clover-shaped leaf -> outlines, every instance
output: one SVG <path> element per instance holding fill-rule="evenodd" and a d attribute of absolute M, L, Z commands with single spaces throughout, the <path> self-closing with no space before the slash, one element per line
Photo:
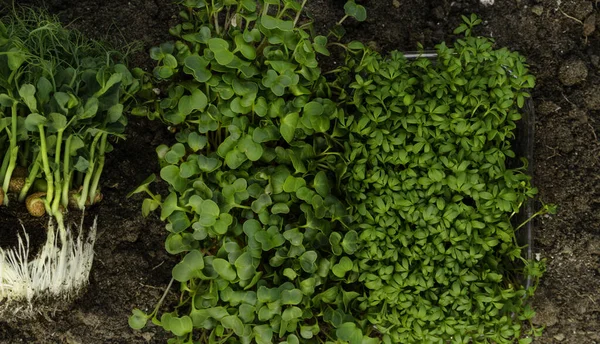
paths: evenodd
<path fill-rule="evenodd" d="M 289 143 L 293 141 L 295 133 L 299 120 L 299 112 L 293 112 L 286 115 L 281 121 L 280 128 L 280 132 L 283 138 Z"/>
<path fill-rule="evenodd" d="M 283 185 L 283 191 L 290 193 L 295 193 L 302 187 L 306 186 L 306 182 L 303 178 L 299 177 L 295 177 L 291 175 L 288 175 L 285 180 L 285 181 Z"/>
<path fill-rule="evenodd" d="M 293 246 L 301 246 L 303 241 L 304 235 L 300 232 L 298 228 L 294 228 L 286 231 L 283 234 L 284 238 L 290 242 Z"/>
<path fill-rule="evenodd" d="M 185 230 L 190 227 L 191 223 L 187 215 L 184 211 L 177 210 L 172 213 L 168 218 L 168 222 L 167 229 L 174 233 L 179 233 Z"/>
<path fill-rule="evenodd" d="M 240 51 L 243 56 L 247 59 L 250 60 L 254 60 L 256 57 L 256 50 L 253 45 L 248 42 L 246 42 L 243 35 L 241 34 L 237 34 L 234 39 L 236 46 L 236 50 Z"/>
<path fill-rule="evenodd" d="M 342 236 L 340 233 L 336 232 L 332 232 L 330 235 L 329 240 L 331 247 L 333 253 L 338 256 L 342 254 L 343 252 L 342 245 L 341 247 Z"/>
<path fill-rule="evenodd" d="M 214 171 L 219 168 L 222 164 L 222 161 L 216 158 L 212 157 L 207 157 L 203 155 L 199 155 L 197 159 L 198 167 L 199 165 L 200 170 L 206 173 L 209 173 Z"/>
<path fill-rule="evenodd" d="M 158 47 L 154 47 L 150 49 L 150 57 L 155 60 L 159 61 L 163 59 L 167 54 L 172 54 L 174 50 L 174 46 L 173 42 L 165 42 Z"/>
<path fill-rule="evenodd" d="M 201 252 L 197 250 L 192 250 L 186 254 L 182 261 L 175 265 L 172 271 L 173 278 L 180 282 L 186 282 L 195 277 L 200 277 L 199 273 L 204 267 L 204 263 L 203 256 Z"/>
<path fill-rule="evenodd" d="M 344 323 L 336 329 L 336 334 L 339 339 L 346 341 L 350 344 L 361 344 L 363 340 L 363 335 L 361 329 L 357 327 L 355 323 L 346 322 Z"/>
<path fill-rule="evenodd" d="M 278 140 L 280 136 L 278 128 L 273 125 L 271 125 L 264 128 L 260 128 L 260 127 L 255 129 L 252 136 L 253 141 L 257 143 L 261 143 Z"/>
<path fill-rule="evenodd" d="M 242 164 L 248 160 L 247 155 L 243 152 L 236 148 L 226 153 L 225 158 L 225 162 L 227 166 L 231 169 L 236 169 L 242 165 Z"/>
<path fill-rule="evenodd" d="M 253 201 L 251 206 L 252 210 L 256 213 L 260 213 L 261 212 L 265 209 L 272 204 L 272 200 L 270 196 L 267 194 L 262 194 L 254 201 Z"/>
<path fill-rule="evenodd" d="M 165 248 L 169 254 L 177 254 L 191 250 L 192 246 L 195 241 L 192 234 L 183 232 L 185 233 L 173 233 L 169 234 L 165 243 Z"/>
<path fill-rule="evenodd" d="M 352 230 L 344 234 L 344 238 L 341 244 L 344 250 L 347 254 L 354 254 L 358 248 L 358 234 L 356 231 Z"/>
<path fill-rule="evenodd" d="M 362 21 L 366 20 L 367 15 L 364 6 L 356 4 L 355 0 L 348 0 L 345 5 L 344 8 L 346 15 L 353 17 L 358 21 Z"/>
<path fill-rule="evenodd" d="M 193 331 L 193 325 L 192 321 L 190 317 L 186 315 L 187 316 L 177 317 L 172 316 L 165 319 L 164 315 L 161 319 L 161 323 L 162 321 L 164 327 L 168 327 L 171 332 L 177 336 L 183 336 Z"/>
<path fill-rule="evenodd" d="M 271 211 L 271 213 L 276 214 L 288 214 L 290 211 L 290 209 L 288 205 L 284 203 L 276 203 L 272 206 Z"/>
<path fill-rule="evenodd" d="M 237 274 L 235 270 L 229 262 L 223 259 L 219 258 L 214 258 L 212 262 L 212 265 L 215 271 L 224 279 L 228 281 L 233 281 L 237 278 Z"/>
<path fill-rule="evenodd" d="M 184 72 L 192 75 L 197 81 L 202 83 L 206 82 L 210 79 L 212 75 L 211 71 L 207 67 L 209 66 L 209 62 L 205 58 L 195 54 L 185 57 L 184 64 Z"/>
<path fill-rule="evenodd" d="M 313 46 L 314 50 L 323 55 L 327 56 L 331 55 L 330 54 L 326 47 L 327 45 L 327 37 L 323 36 L 318 36 L 314 38 L 314 41 Z"/>
<path fill-rule="evenodd" d="M 215 234 L 219 235 L 223 235 L 226 234 L 229 228 L 233 222 L 233 218 L 230 214 L 226 213 L 221 213 L 218 219 L 213 226 L 213 230 Z"/>
<path fill-rule="evenodd" d="M 178 108 L 179 112 L 185 115 L 189 115 L 193 111 L 203 111 L 207 105 L 208 100 L 205 94 L 199 89 L 193 90 L 191 95 L 185 95 L 181 97 L 178 104 Z"/>
<path fill-rule="evenodd" d="M 334 275 L 338 277 L 343 278 L 345 274 L 349 271 L 351 271 L 353 267 L 353 263 L 351 259 L 346 256 L 343 256 L 339 262 L 333 266 L 332 271 Z"/>
<path fill-rule="evenodd" d="M 256 268 L 254 259 L 250 253 L 251 252 L 244 252 L 236 259 L 234 264 L 240 279 L 245 280 L 249 280 L 253 278 L 256 272 Z"/>
<path fill-rule="evenodd" d="M 286 87 L 290 86 L 290 85 L 294 84 L 294 79 L 287 75 L 279 75 L 276 71 L 272 70 L 268 70 L 266 74 L 262 80 L 262 84 L 266 87 L 270 88 L 273 93 L 278 96 L 283 96 Z"/>
<path fill-rule="evenodd" d="M 128 319 L 128 323 L 131 328 L 137 330 L 139 330 L 145 327 L 147 323 L 150 318 L 147 314 L 142 311 L 138 309 L 133 309 L 132 314 Z"/>
<path fill-rule="evenodd" d="M 190 42 L 198 43 L 207 44 L 209 39 L 211 38 L 211 29 L 207 26 L 203 26 L 196 32 L 182 35 L 182 38 L 187 41 Z"/>
<path fill-rule="evenodd" d="M 196 132 L 191 132 L 187 138 L 187 142 L 191 149 L 195 152 L 202 149 L 206 146 L 207 142 L 207 137 Z"/>
<path fill-rule="evenodd" d="M 270 325 L 264 324 L 266 325 L 262 325 L 254 326 L 253 329 L 253 333 L 254 333 L 257 344 L 271 344 L 272 342 L 273 335 L 273 331 Z"/>
<path fill-rule="evenodd" d="M 251 161 L 255 161 L 259 160 L 262 155 L 264 151 L 262 145 L 255 142 L 248 134 L 241 139 L 238 143 L 237 149 L 245 154 L 247 158 Z"/>
<path fill-rule="evenodd" d="M 240 336 L 240 337 L 244 335 L 244 324 L 241 319 L 237 316 L 233 315 L 228 315 L 230 316 L 223 317 L 221 320 L 221 324 L 225 329 L 229 329 L 233 330 L 236 335 Z"/>
<path fill-rule="evenodd" d="M 207 227 L 215 225 L 220 214 L 220 210 L 218 205 L 214 201 L 210 200 L 203 200 L 200 196 L 194 195 L 189 198 L 188 203 L 197 214 L 199 215 L 198 222 L 201 226 Z"/>
<path fill-rule="evenodd" d="M 208 48 L 212 51 L 217 62 L 221 65 L 226 66 L 234 60 L 234 55 L 229 49 L 229 44 L 226 40 L 219 38 L 211 38 L 208 42 Z"/>
<path fill-rule="evenodd" d="M 293 21 L 278 19 L 280 18 L 273 17 L 265 14 L 260 17 L 261 23 L 265 28 L 269 30 L 278 29 L 282 31 L 290 31 L 293 29 L 294 25 Z"/>
<path fill-rule="evenodd" d="M 325 197 L 331 193 L 331 186 L 328 179 L 327 174 L 323 171 L 319 171 L 315 176 L 313 184 L 315 189 L 320 196 Z"/>
<path fill-rule="evenodd" d="M 263 251 L 268 251 L 272 249 L 280 246 L 284 244 L 285 239 L 276 226 L 270 226 L 267 231 L 261 230 L 256 232 L 255 236 L 256 240 L 260 243 Z"/>
<path fill-rule="evenodd" d="M 307 251 L 301 255 L 299 259 L 300 263 L 301 266 L 304 271 L 308 273 L 312 273 L 316 271 L 317 267 L 316 263 L 318 256 L 316 252 L 314 251 Z"/>

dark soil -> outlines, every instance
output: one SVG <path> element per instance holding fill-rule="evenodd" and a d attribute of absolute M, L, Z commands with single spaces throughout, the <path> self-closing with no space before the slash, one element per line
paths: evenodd
<path fill-rule="evenodd" d="M 498 45 L 519 51 L 526 56 L 537 79 L 537 86 L 533 93 L 537 114 L 534 168 L 534 179 L 541 201 L 559 205 L 558 215 L 543 217 L 536 222 L 534 251 L 547 261 L 547 270 L 533 301 L 537 313 L 534 323 L 546 326 L 543 336 L 534 343 L 600 343 L 600 145 L 597 137 L 600 124 L 600 27 L 599 1 L 578 0 L 507 0 L 485 7 L 476 0 L 417 0 L 413 1 L 367 0 L 362 2 L 367 7 L 369 18 L 364 24 L 347 21 L 347 38 L 370 42 L 382 51 L 397 49 L 405 51 L 415 50 L 418 42 L 428 49 L 443 40 L 453 40 L 452 30 L 460 23 L 460 15 L 476 13 L 485 21 L 477 33 L 494 37 Z M 66 311 L 51 314 L 29 322 L 0 324 L 0 343 L 166 343 L 166 336 L 153 325 L 140 332 L 131 330 L 126 323 L 132 308 L 151 309 L 162 294 L 170 279 L 171 268 L 176 261 L 164 251 L 165 229 L 155 215 L 147 219 L 140 215 L 141 196 L 126 198 L 127 194 L 151 173 L 158 171 L 154 150 L 159 143 L 169 139 L 169 134 L 159 124 L 132 117 L 127 140 L 116 143 L 116 150 L 109 155 L 103 181 L 104 202 L 88 213 L 88 218 L 98 216 L 100 220 L 95 260 L 88 291 Z M 131 41 L 138 41 L 142 49 L 131 56 L 133 65 L 151 68 L 152 64 L 146 53 L 151 46 L 168 39 L 168 27 L 176 22 L 176 7 L 163 0 L 29 0 L 17 2 L 46 7 L 63 21 L 94 38 L 107 40 L 120 47 Z M 343 0 L 309 0 L 309 9 L 314 16 L 316 29 L 323 32 L 343 15 Z M 20 227 L 14 210 L 0 210 L 1 246 L 9 245 Z M 43 222 L 31 222 L 30 234 L 40 242 L 37 230 L 43 231 Z"/>

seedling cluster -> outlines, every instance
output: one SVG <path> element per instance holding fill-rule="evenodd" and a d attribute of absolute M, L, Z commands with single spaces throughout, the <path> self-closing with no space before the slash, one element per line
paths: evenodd
<path fill-rule="evenodd" d="M 521 325 L 522 321 L 531 319 L 534 313 L 525 306 L 525 291 L 514 272 L 522 258 L 511 219 L 535 192 L 526 173 L 526 163 L 517 168 L 508 168 L 508 160 L 516 158 L 511 146 L 521 109 L 534 83 L 522 56 L 504 49 L 495 50 L 491 39 L 471 36 L 471 30 L 478 20 L 472 16 L 456 31 L 466 33 L 450 47 L 443 43 L 436 47 L 437 59 L 433 61 L 425 58 L 409 61 L 396 51 L 384 57 L 357 43 L 350 43 L 345 65 L 336 71 L 339 99 L 338 106 L 345 110 L 346 116 L 338 118 L 338 127 L 344 134 L 338 144 L 344 146 L 344 161 L 348 164 L 339 184 L 352 216 L 350 228 L 358 233 L 359 246 L 352 258 L 357 279 L 348 281 L 347 289 L 358 283 L 363 285 L 355 306 L 383 336 L 384 342 L 399 343 L 444 343 L 451 339 L 455 342 L 511 343 L 527 331 Z M 522 266 L 536 263 L 523 261 Z"/>
<path fill-rule="evenodd" d="M 339 44 L 345 20 L 366 20 L 365 8 L 351 0 L 344 5 L 345 16 L 335 23 L 328 36 L 317 36 L 303 12 L 308 0 L 184 0 L 180 2 L 182 23 L 169 30 L 175 39 L 151 49 L 150 56 L 158 63 L 150 76 L 122 65 L 122 56 L 80 36 L 37 12 L 23 12 L 0 21 L 0 204 L 24 203 L 32 216 L 50 215 L 46 242 L 36 259 L 30 261 L 27 233 L 13 250 L 0 250 L 0 314 L 19 302 L 30 305 L 36 296 L 68 297 L 86 284 L 93 256 L 95 223 L 88 237 L 74 236 L 65 224 L 64 212 L 98 203 L 102 198 L 99 188 L 106 153 L 112 150 L 111 139 L 123 138 L 128 100 L 137 98 L 140 104 L 132 113 L 163 121 L 174 131 L 176 143 L 157 147 L 161 179 L 169 185 L 167 194 L 154 194 L 149 186 L 157 177 L 151 176 L 131 194 L 145 192 L 143 215 L 159 210 L 168 231 L 165 250 L 182 258 L 171 273 L 180 290 L 179 304 L 168 311 L 161 311 L 162 299 L 149 315 L 136 308 L 128 323 L 139 330 L 150 320 L 174 335 L 168 343 L 515 343 L 529 343 L 540 330 L 527 323 L 534 314 L 525 301 L 536 288 L 524 289 L 522 277 L 540 278 L 544 264 L 524 259 L 515 235 L 520 225 L 513 220 L 524 203 L 536 196 L 524 160 L 520 165 L 512 147 L 521 111 L 535 82 L 522 56 L 506 49 L 496 49 L 492 39 L 473 36 L 473 29 L 481 21 L 475 16 L 467 17 L 454 33 L 462 35 L 452 45 L 436 45 L 436 58 L 408 60 L 399 51 L 382 55 L 357 42 Z M 323 75 L 318 61 L 335 47 L 343 57 L 339 67 Z M 152 76 L 158 85 L 139 81 Z M 534 215 L 553 210 L 549 206 Z"/>
<path fill-rule="evenodd" d="M 181 0 L 183 22 L 170 30 L 176 40 L 151 49 L 151 57 L 158 62 L 153 72 L 165 96 L 156 98 L 148 86 L 146 103 L 133 112 L 163 121 L 175 131 L 176 144 L 157 147 L 161 177 L 169 186 L 169 193 L 161 196 L 150 191 L 153 175 L 132 193 L 147 192 L 142 209 L 145 215 L 158 209 L 169 233 L 165 250 L 183 258 L 171 271 L 181 293 L 177 307 L 161 313 L 161 302 L 148 314 L 136 308 L 128 323 L 139 330 L 150 320 L 175 335 L 169 343 L 514 343 L 528 343 L 540 330 L 522 325 L 534 315 L 523 299 L 527 293 L 518 276 L 540 276 L 543 265 L 522 259 L 511 218 L 535 192 L 524 167 L 508 168 L 507 161 L 516 158 L 511 146 L 520 112 L 534 83 L 522 56 L 504 49 L 494 49 L 492 40 L 471 35 L 478 17 L 468 17 L 455 33 L 464 35 L 451 46 L 438 44 L 436 61 L 423 58 L 410 61 L 397 51 L 384 56 L 357 42 L 346 44 L 329 42 L 343 34 L 342 23 L 348 17 L 365 20 L 365 9 L 352 1 L 345 5 L 346 16 L 333 27 L 330 36 L 316 36 L 302 14 L 306 0 L 230 0 L 223 1 Z M 324 77 L 319 66 L 319 56 L 327 56 L 332 45 L 344 48 L 344 64 Z"/>
<path fill-rule="evenodd" d="M 79 33 L 65 29 L 53 18 L 34 10 L 17 10 L 0 21 L 0 164 L 0 205 L 13 206 L 13 202 L 25 203 L 30 215 L 38 217 L 50 214 L 47 241 L 36 261 L 27 260 L 28 240 L 16 251 L 0 251 L 0 300 L 14 300 L 24 297 L 29 301 L 38 294 L 48 292 L 57 295 L 79 289 L 86 283 L 93 254 L 91 247 L 83 253 L 83 238 L 75 239 L 65 225 L 64 214 L 69 208 L 80 210 L 101 200 L 99 184 L 104 165 L 105 153 L 113 150 L 108 137 L 121 137 L 128 119 L 123 115 L 125 102 L 137 92 L 140 84 L 125 65 L 118 63 L 120 55 L 82 37 Z M 93 236 L 88 238 L 93 246 Z M 55 234 L 55 222 L 58 230 Z"/>

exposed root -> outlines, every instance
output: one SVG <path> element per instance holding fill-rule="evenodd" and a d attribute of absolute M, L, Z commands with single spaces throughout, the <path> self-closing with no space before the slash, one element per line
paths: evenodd
<path fill-rule="evenodd" d="M 47 240 L 36 258 L 29 262 L 29 237 L 24 229 L 23 235 L 18 235 L 18 247 L 5 250 L 0 248 L 0 320 L 7 321 L 30 318 L 44 311 L 50 310 L 77 296 L 87 285 L 94 255 L 93 249 L 96 237 L 97 218 L 85 236 L 83 232 L 83 217 L 75 237 L 71 230 L 71 226 L 56 230 L 54 220 L 49 220 Z"/>

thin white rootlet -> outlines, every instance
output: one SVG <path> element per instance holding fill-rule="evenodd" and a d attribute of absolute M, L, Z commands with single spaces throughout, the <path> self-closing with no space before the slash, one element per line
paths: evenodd
<path fill-rule="evenodd" d="M 20 302 L 33 307 L 32 301 L 37 297 L 43 296 L 53 298 L 61 297 L 66 299 L 87 285 L 94 255 L 93 249 L 96 237 L 97 218 L 85 238 L 83 234 L 83 220 L 79 226 L 76 238 L 71 231 L 71 225 L 64 230 L 56 229 L 52 219 L 49 224 L 47 240 L 37 257 L 31 261 L 28 260 L 29 250 L 29 238 L 26 232 L 18 237 L 18 247 L 5 250 L 0 248 L 0 309 L 3 303 Z M 22 310 L 15 309 L 15 313 Z"/>

